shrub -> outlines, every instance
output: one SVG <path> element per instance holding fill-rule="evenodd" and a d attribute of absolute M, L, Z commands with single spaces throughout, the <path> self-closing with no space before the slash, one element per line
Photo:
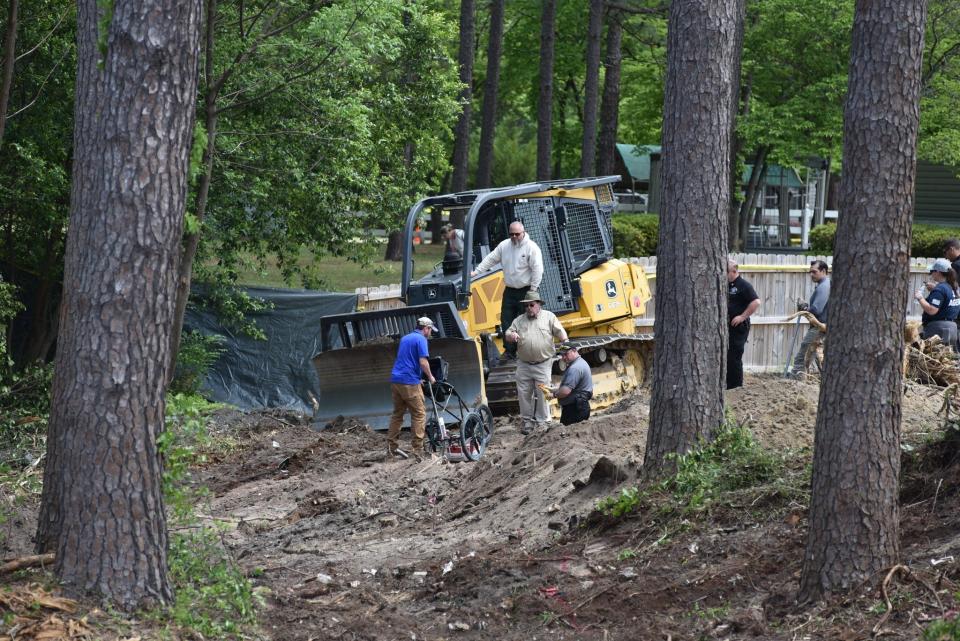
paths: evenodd
<path fill-rule="evenodd" d="M 920 224 L 914 224 L 910 255 L 916 257 L 936 257 L 942 255 L 942 247 L 945 240 L 952 238 L 960 238 L 960 228 L 942 227 Z M 827 224 L 813 228 L 810 233 L 811 252 L 819 254 L 832 254 L 834 250 L 834 241 L 836 230 L 836 224 Z"/>
<path fill-rule="evenodd" d="M 198 503 L 208 494 L 205 487 L 195 483 L 190 468 L 207 460 L 207 452 L 223 446 L 219 439 L 213 440 L 208 431 L 208 414 L 218 407 L 195 395 L 168 395 L 165 431 L 158 437 L 158 448 L 163 459 L 163 486 L 165 502 L 170 512 L 170 523 L 180 530 L 171 535 L 168 559 L 175 600 L 168 610 L 159 609 L 147 615 L 161 622 L 169 622 L 192 631 L 190 637 L 225 639 L 248 638 L 245 634 L 257 621 L 257 608 L 263 605 L 258 591 L 233 560 L 217 527 L 199 526 L 195 510 Z"/>
<path fill-rule="evenodd" d="M 724 494 L 780 482 L 786 465 L 783 457 L 765 451 L 758 445 L 747 427 L 728 419 L 718 430 L 713 441 L 701 444 L 686 455 L 672 457 L 676 464 L 676 472 L 659 483 L 655 488 L 671 496 L 665 509 L 676 509 L 682 513 L 707 508 Z M 622 517 L 639 510 L 651 496 L 650 489 L 633 487 L 621 490 L 619 494 L 601 500 L 597 505 L 597 510 L 609 516 Z"/>
<path fill-rule="evenodd" d="M 659 219 L 657 215 L 651 214 L 618 214 L 613 217 L 613 235 L 615 255 L 621 257 L 634 257 L 655 256 L 657 251 Z"/>
<path fill-rule="evenodd" d="M 169 389 L 170 393 L 197 394 L 204 379 L 210 368 L 225 350 L 223 346 L 223 338 L 216 335 L 204 335 L 198 331 L 183 332 L 174 376 Z"/>

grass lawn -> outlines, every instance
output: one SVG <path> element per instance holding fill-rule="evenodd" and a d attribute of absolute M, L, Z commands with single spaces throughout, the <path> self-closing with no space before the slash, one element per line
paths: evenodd
<path fill-rule="evenodd" d="M 326 256 L 316 263 L 320 276 L 324 281 L 322 289 L 329 291 L 352 292 L 357 288 L 401 283 L 402 262 L 377 260 L 365 266 L 344 257 Z M 290 287 L 283 280 L 275 264 L 269 262 L 266 270 L 258 270 L 252 265 L 246 270 L 240 272 L 239 279 L 240 284 L 249 286 Z M 418 245 L 414 255 L 415 277 L 419 278 L 429 272 L 443 258 L 443 245 L 427 245 Z M 305 252 L 300 262 L 305 265 L 314 259 Z M 383 250 L 379 251 L 381 257 Z"/>

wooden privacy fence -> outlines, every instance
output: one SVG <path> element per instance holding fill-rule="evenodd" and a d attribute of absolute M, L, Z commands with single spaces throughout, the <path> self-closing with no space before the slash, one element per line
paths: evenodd
<path fill-rule="evenodd" d="M 792 348 L 794 353 L 807 327 L 806 320 L 787 322 L 785 318 L 796 311 L 798 301 L 808 301 L 814 287 L 807 271 L 812 260 L 823 260 L 832 266 L 832 256 L 808 256 L 792 254 L 734 254 L 730 256 L 740 265 L 741 273 L 754 287 L 761 299 L 761 307 L 751 319 L 751 330 L 744 356 L 744 367 L 751 371 L 783 371 Z M 396 308 L 404 305 L 400 298 L 400 285 L 385 286 L 357 289 L 358 307 L 366 310 Z M 907 319 L 920 319 L 921 310 L 913 298 L 913 294 L 927 279 L 927 268 L 934 258 L 911 258 L 908 295 L 903 305 Z M 652 294 L 656 295 L 656 257 L 624 258 L 628 262 L 642 265 L 647 273 Z M 653 333 L 655 298 L 647 303 L 646 314 L 636 320 L 640 331 Z"/>

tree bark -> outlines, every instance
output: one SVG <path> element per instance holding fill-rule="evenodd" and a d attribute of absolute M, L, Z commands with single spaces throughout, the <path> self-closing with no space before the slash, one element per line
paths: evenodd
<path fill-rule="evenodd" d="M 385 251 L 384 260 L 389 261 L 401 261 L 403 258 L 403 246 L 404 238 L 402 229 L 389 232 L 387 245 Z"/>
<path fill-rule="evenodd" d="M 556 0 L 542 0 L 539 72 L 538 122 L 537 133 L 537 161 L 536 176 L 537 180 L 549 180 L 551 176 L 552 134 L 553 77 L 555 46 L 555 40 Z"/>
<path fill-rule="evenodd" d="M 687 453 L 701 439 L 710 440 L 723 419 L 723 396 L 728 338 L 726 311 L 727 302 L 726 257 L 730 179 L 729 172 L 735 57 L 739 57 L 736 20 L 743 15 L 736 2 L 703 3 L 697 0 L 675 0 L 670 4 L 662 145 L 662 190 L 658 254 L 654 368 L 649 431 L 644 466 L 648 474 L 655 474 L 673 465 L 667 455 Z"/>
<path fill-rule="evenodd" d="M 580 176 L 591 176 L 596 166 L 597 132 L 597 117 L 599 97 L 599 76 L 604 7 L 604 0 L 590 0 L 587 42 L 585 60 L 585 68 L 583 122 L 583 135 L 581 149 L 581 157 Z"/>
<path fill-rule="evenodd" d="M 98 45 L 98 2 L 81 0 L 78 5 L 78 61 L 70 225 L 67 237 L 63 303 L 48 432 L 48 449 L 37 537 L 39 551 L 56 553 L 55 570 L 63 585 L 96 594 L 124 609 L 168 601 L 172 596 L 167 574 L 167 536 L 157 439 L 164 426 L 164 394 L 178 255 L 188 184 L 189 153 L 195 115 L 201 5 L 200 0 L 115 0 L 103 52 Z"/>
<path fill-rule="evenodd" d="M 487 66 L 482 109 L 482 120 L 476 185 L 477 189 L 491 186 L 495 133 L 500 68 L 503 40 L 505 0 L 490 0 L 490 29 L 487 56 Z"/>
<path fill-rule="evenodd" d="M 800 599 L 806 602 L 851 589 L 899 559 L 898 505 L 904 306 L 907 296 L 921 74 L 926 8 L 926 0 L 879 0 L 856 3 L 844 120 L 843 171 L 841 181 L 841 205 L 835 244 L 833 289 L 827 323 L 830 329 L 817 417 L 808 534 L 800 583 Z M 865 284 L 884 282 L 883 296 Z"/>
<path fill-rule="evenodd" d="M 612 10 L 608 13 L 604 84 L 600 112 L 600 134 L 599 132 L 597 176 L 612 175 L 616 167 L 616 149 L 619 113 L 620 87 L 622 53 L 622 37 L 621 12 Z"/>
<path fill-rule="evenodd" d="M 4 52 L 2 74 L 0 81 L 0 145 L 2 145 L 5 130 L 6 116 L 12 85 L 15 60 L 15 48 L 18 25 L 18 0 L 9 0 L 8 13 L 4 41 Z"/>
<path fill-rule="evenodd" d="M 460 13 L 460 25 L 458 62 L 460 71 L 460 80 L 464 87 L 461 92 L 460 99 L 463 108 L 454 130 L 454 141 L 452 191 L 457 192 L 464 191 L 467 187 L 470 135 L 470 128 L 472 109 L 472 91 L 474 56 L 475 23 L 474 0 L 461 0 Z"/>

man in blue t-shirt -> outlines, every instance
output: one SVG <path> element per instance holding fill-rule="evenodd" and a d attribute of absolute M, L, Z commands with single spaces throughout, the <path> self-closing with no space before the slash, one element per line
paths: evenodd
<path fill-rule="evenodd" d="M 411 445 L 414 456 L 418 458 L 423 449 L 426 417 L 423 392 L 421 384 L 422 377 L 435 384 L 435 379 L 430 370 L 427 339 L 435 328 L 434 322 L 429 317 L 422 317 L 417 320 L 416 330 L 401 338 L 391 376 L 391 388 L 393 404 L 393 410 L 388 430 L 388 456 L 405 456 L 399 448 L 399 440 L 404 414 L 409 410 L 411 417 L 412 440 Z"/>

